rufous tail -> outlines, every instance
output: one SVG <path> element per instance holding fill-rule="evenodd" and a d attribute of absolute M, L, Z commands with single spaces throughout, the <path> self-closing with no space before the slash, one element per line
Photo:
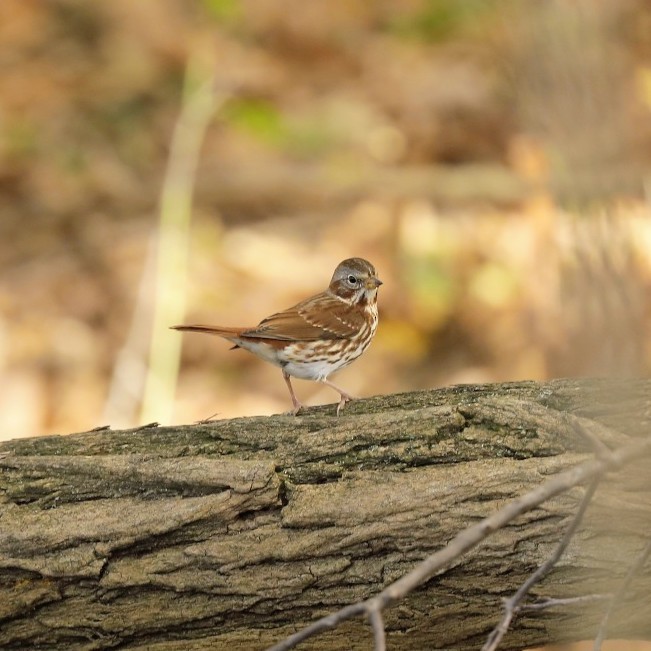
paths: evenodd
<path fill-rule="evenodd" d="M 227 327 L 203 325 L 175 325 L 170 328 L 181 331 L 185 331 L 205 333 L 224 337 L 229 339 L 240 336 L 242 332 L 249 328 L 233 327 Z"/>

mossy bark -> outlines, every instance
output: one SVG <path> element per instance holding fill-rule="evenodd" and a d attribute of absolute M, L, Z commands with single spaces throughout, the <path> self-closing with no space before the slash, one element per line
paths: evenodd
<path fill-rule="evenodd" d="M 590 444 L 567 426 L 567 414 L 579 417 L 610 447 L 622 445 L 631 437 L 649 435 L 651 381 L 564 381 L 460 387 L 379 397 L 352 403 L 338 419 L 332 406 L 310 409 L 303 415 L 238 419 L 186 426 L 98 432 L 10 441 L 0 445 L 0 649 L 264 649 L 313 619 L 377 592 L 463 529 L 561 470 L 590 457 Z M 501 598 L 509 595 L 553 550 L 585 490 L 579 487 L 518 519 L 385 613 L 389 649 L 477 649 L 500 616 Z M 581 528 L 563 559 L 533 594 L 557 598 L 613 591 L 651 531 L 650 461 L 642 460 L 603 480 Z M 605 603 L 595 601 L 520 615 L 500 648 L 513 649 L 593 636 Z M 651 639 L 651 570 L 645 570 L 634 580 L 626 603 L 614 613 L 610 630 L 618 637 Z M 360 619 L 302 644 L 300 649 L 371 649 L 369 625 Z"/>

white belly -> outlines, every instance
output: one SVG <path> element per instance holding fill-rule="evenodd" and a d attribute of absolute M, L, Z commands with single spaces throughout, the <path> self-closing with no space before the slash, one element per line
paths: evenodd
<path fill-rule="evenodd" d="M 329 375 L 347 366 L 360 356 L 368 347 L 377 327 L 378 318 L 376 306 L 374 302 L 369 308 L 372 319 L 365 332 L 360 332 L 353 341 L 329 340 L 319 342 L 307 341 L 301 341 L 287 344 L 284 348 L 276 348 L 262 341 L 249 341 L 244 338 L 232 339 L 234 343 L 258 356 L 264 360 L 282 368 L 289 375 L 298 378 L 319 381 L 327 379 Z M 343 345 L 343 350 L 338 354 L 334 354 L 330 348 L 334 345 Z M 362 347 L 357 343 L 360 339 L 367 342 Z M 369 328 L 372 336 L 366 337 Z"/>

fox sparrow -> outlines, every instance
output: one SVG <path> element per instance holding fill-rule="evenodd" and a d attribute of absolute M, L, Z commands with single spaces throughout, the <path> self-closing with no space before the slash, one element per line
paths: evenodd
<path fill-rule="evenodd" d="M 382 282 L 378 279 L 373 265 L 360 257 L 343 260 L 336 268 L 327 290 L 303 301 L 288 309 L 265 318 L 255 327 L 227 327 L 203 325 L 180 325 L 172 326 L 176 330 L 199 332 L 217 335 L 233 343 L 235 348 L 246 349 L 264 360 L 280 367 L 291 396 L 295 415 L 302 407 L 293 390 L 290 377 L 320 381 L 338 391 L 341 397 L 336 415 L 352 397 L 337 387 L 327 379 L 330 374 L 350 364 L 364 352 L 374 336 L 378 322 L 377 291 Z"/>

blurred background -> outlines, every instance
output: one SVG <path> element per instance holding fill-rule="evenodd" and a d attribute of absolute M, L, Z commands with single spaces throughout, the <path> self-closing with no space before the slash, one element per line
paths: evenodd
<path fill-rule="evenodd" d="M 358 397 L 454 384 L 572 376 L 645 375 L 651 367 L 651 219 L 649 173 L 651 162 L 651 4 L 638 0 L 511 2 L 507 0 L 195 0 L 119 0 L 95 4 L 80 0 L 2 0 L 0 7 L 0 438 L 78 431 L 105 425 L 124 427 L 156 420 L 164 424 L 284 411 L 292 406 L 279 370 L 215 338 L 167 329 L 180 321 L 246 326 L 325 288 L 338 261 L 354 255 L 371 259 L 384 282 L 380 292 L 380 328 L 368 353 L 333 379 Z M 297 395 L 309 405 L 336 401 L 329 388 L 296 380 Z"/>
<path fill-rule="evenodd" d="M 384 282 L 380 292 L 380 329 L 368 353 L 334 380 L 357 396 L 454 384 L 573 376 L 648 375 L 651 367 L 651 4 L 642 0 L 511 1 L 507 0 L 115 0 L 98 4 L 79 0 L 2 0 L 0 7 L 0 439 L 159 422 L 165 424 L 284 411 L 291 405 L 280 371 L 216 338 L 168 330 L 179 321 L 246 326 L 325 288 L 338 261 L 354 255 L 371 259 Z M 308 405 L 335 401 L 337 395 L 326 387 L 296 380 L 297 393 Z M 610 648 L 643 649 L 628 642 Z"/>

